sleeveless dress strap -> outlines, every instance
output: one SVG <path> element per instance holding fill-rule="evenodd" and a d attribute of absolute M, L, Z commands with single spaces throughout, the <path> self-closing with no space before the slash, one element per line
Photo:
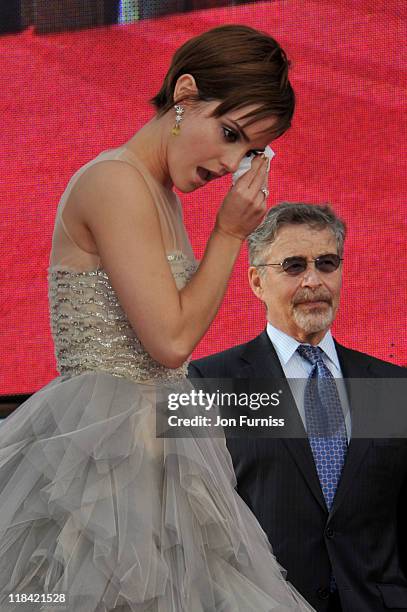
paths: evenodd
<path fill-rule="evenodd" d="M 133 167 L 139 172 L 152 195 L 159 217 L 166 253 L 182 252 L 189 258 L 193 259 L 193 252 L 183 222 L 181 205 L 175 193 L 162 185 L 151 175 L 144 165 L 126 146 L 105 151 L 79 169 L 71 178 L 60 200 L 57 211 L 50 260 L 50 270 L 57 269 L 63 269 L 79 271 L 86 271 L 98 269 L 101 263 L 99 255 L 85 251 L 75 242 L 64 221 L 63 212 L 73 188 L 79 179 L 86 170 L 97 163 L 109 160 L 127 163 Z"/>
<path fill-rule="evenodd" d="M 122 147 L 118 149 L 119 153 L 117 158 L 128 163 L 137 169 L 143 178 L 153 197 L 159 217 L 165 245 L 167 250 L 173 251 L 178 249 L 177 234 L 175 227 L 177 222 L 176 213 L 178 206 L 174 192 L 164 187 L 154 179 L 145 166 L 127 147 Z"/>

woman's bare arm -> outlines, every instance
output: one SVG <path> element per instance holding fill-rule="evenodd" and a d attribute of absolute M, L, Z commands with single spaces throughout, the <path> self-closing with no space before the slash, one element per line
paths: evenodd
<path fill-rule="evenodd" d="M 66 207 L 70 207 L 69 215 L 86 226 L 94 240 L 104 268 L 135 333 L 153 358 L 167 367 L 175 368 L 182 364 L 205 333 L 221 304 L 234 263 L 238 255 L 242 240 L 257 226 L 265 212 L 262 196 L 257 195 L 265 179 L 265 164 L 260 161 L 242 184 L 230 192 L 218 214 L 217 223 L 210 237 L 200 267 L 185 288 L 178 290 L 166 258 L 158 214 L 150 192 L 139 173 L 129 165 L 112 161 L 105 161 L 92 166 L 79 180 Z"/>

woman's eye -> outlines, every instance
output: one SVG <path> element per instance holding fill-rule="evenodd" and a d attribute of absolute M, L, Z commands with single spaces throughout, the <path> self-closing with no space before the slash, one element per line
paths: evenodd
<path fill-rule="evenodd" d="M 225 139 L 229 142 L 236 142 L 238 139 L 238 135 L 234 131 L 229 128 L 225 127 L 223 127 L 223 131 Z"/>

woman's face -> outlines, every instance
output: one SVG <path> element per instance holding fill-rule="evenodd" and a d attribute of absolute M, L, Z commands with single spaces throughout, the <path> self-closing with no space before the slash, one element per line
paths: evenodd
<path fill-rule="evenodd" d="M 235 172 L 244 156 L 252 152 L 261 153 L 270 141 L 270 136 L 275 121 L 274 117 L 263 119 L 256 122 L 247 127 L 243 127 L 247 120 L 241 118 L 256 107 L 250 106 L 232 111 L 218 118 L 210 116 L 220 102 L 203 102 L 198 105 L 184 104 L 185 110 L 180 127 L 180 133 L 176 136 L 171 135 L 167 149 L 168 170 L 175 187 L 185 193 L 193 191 L 205 185 L 209 182 L 226 174 Z M 175 124 L 175 111 L 169 111 L 173 113 Z"/>

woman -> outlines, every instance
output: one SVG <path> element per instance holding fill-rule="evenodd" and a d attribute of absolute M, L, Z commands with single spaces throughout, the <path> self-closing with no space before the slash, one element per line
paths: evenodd
<path fill-rule="evenodd" d="M 192 39 L 177 51 L 160 92 L 153 100 L 158 114 L 123 146 L 103 153 L 74 174 L 61 200 L 55 226 L 49 273 L 51 318 L 60 377 L 36 394 L 7 419 L 0 429 L 0 559 L 1 610 L 39 610 L 44 601 L 53 610 L 62 605 L 75 612 L 138 611 L 182 612 L 301 610 L 311 609 L 283 578 L 266 538 L 252 514 L 233 489 L 233 472 L 224 439 L 155 437 L 155 398 L 165 384 L 185 381 L 186 360 L 214 318 L 243 240 L 259 223 L 265 211 L 267 161 L 258 154 L 249 171 L 238 180 L 221 205 L 200 266 L 196 268 L 173 186 L 185 193 L 200 188 L 214 178 L 235 171 L 247 153 L 263 151 L 268 142 L 288 129 L 294 106 L 293 92 L 287 78 L 288 61 L 277 43 L 269 37 L 245 26 L 224 26 Z"/>

